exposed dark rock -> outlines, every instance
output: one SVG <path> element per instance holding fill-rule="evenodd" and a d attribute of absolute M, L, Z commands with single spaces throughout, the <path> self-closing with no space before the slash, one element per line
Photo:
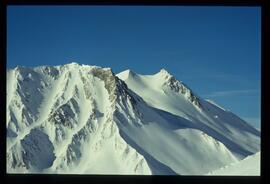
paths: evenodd
<path fill-rule="evenodd" d="M 75 118 L 75 113 L 77 114 L 79 111 L 79 107 L 76 101 L 72 98 L 65 104 L 64 104 L 57 108 L 57 110 L 56 110 L 50 114 L 49 121 L 56 124 L 62 125 L 69 128 L 73 128 L 77 122 Z M 75 112 L 73 111 L 71 107 L 73 107 L 74 110 L 75 108 Z"/>
<path fill-rule="evenodd" d="M 166 85 L 167 84 L 170 88 L 172 90 L 176 92 L 176 93 L 180 93 L 186 95 L 187 95 L 188 100 L 193 104 L 199 108 L 201 108 L 201 104 L 200 103 L 199 98 L 196 97 L 193 92 L 189 89 L 182 83 L 178 81 L 175 77 L 171 76 L 167 79 L 167 80 L 165 84 L 163 85 Z"/>

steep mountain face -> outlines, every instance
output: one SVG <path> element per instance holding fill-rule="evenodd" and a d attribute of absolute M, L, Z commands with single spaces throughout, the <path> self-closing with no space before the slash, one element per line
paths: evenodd
<path fill-rule="evenodd" d="M 71 63 L 63 66 L 45 66 L 33 68 L 18 67 L 12 70 L 7 71 L 7 119 L 6 123 L 7 133 L 7 172 L 12 173 L 58 173 L 103 174 L 165 174 L 196 175 L 205 174 L 241 159 L 260 150 L 260 133 L 255 129 L 233 114 L 213 104 L 198 97 L 187 87 L 164 70 L 154 75 L 145 76 L 137 74 L 131 71 L 125 71 L 116 75 L 108 68 Z"/>
<path fill-rule="evenodd" d="M 260 149 L 260 133 L 255 129 L 244 121 L 229 111 L 224 109 L 212 102 L 198 97 L 185 85 L 182 82 L 178 81 L 166 71 L 163 69 L 154 75 L 140 75 L 130 71 L 130 70 L 125 71 L 117 75 L 121 79 L 127 84 L 129 88 L 144 99 L 150 106 L 170 113 L 174 115 L 182 117 L 187 120 L 190 127 L 201 130 L 212 137 L 225 144 L 230 150 L 235 155 L 240 159 L 246 156 L 259 151 Z"/>

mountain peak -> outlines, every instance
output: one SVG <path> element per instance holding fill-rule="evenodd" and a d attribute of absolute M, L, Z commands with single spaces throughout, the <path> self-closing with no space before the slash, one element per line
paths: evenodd
<path fill-rule="evenodd" d="M 132 70 L 128 69 L 123 72 L 126 72 L 130 74 L 134 74 L 134 72 Z"/>
<path fill-rule="evenodd" d="M 138 74 L 128 69 L 115 76 L 111 69 L 97 66 L 85 65 L 73 62 L 68 64 L 57 66 L 42 66 L 35 68 L 24 67 L 7 73 L 6 137 L 6 168 L 8 173 L 48 173 L 71 174 L 104 174 L 175 175 L 195 175 L 202 174 L 218 169 L 250 154 L 260 151 L 260 133 L 232 114 L 215 107 L 203 99 L 199 99 L 183 84 L 164 69 L 153 75 L 146 75 Z"/>
<path fill-rule="evenodd" d="M 129 78 L 129 77 L 133 77 L 137 74 L 136 73 L 129 69 L 126 70 L 117 74 L 117 77 L 122 78 L 120 79 L 125 80 Z"/>
<path fill-rule="evenodd" d="M 161 68 L 159 72 L 155 74 L 158 75 L 159 75 L 166 78 L 167 79 L 173 76 L 166 70 L 167 69 Z"/>
<path fill-rule="evenodd" d="M 169 73 L 166 69 L 162 68 L 160 69 L 160 73 L 169 74 Z"/>
<path fill-rule="evenodd" d="M 71 62 L 67 64 L 65 65 L 67 66 L 71 66 L 69 67 L 75 66 L 79 66 L 80 64 L 74 61 Z"/>

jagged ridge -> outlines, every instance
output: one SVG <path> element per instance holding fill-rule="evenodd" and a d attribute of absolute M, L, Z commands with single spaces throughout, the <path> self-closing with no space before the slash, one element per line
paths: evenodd
<path fill-rule="evenodd" d="M 239 120 L 212 106 L 205 101 L 195 96 L 191 90 L 164 70 L 152 76 L 142 76 L 130 71 L 124 80 L 122 75 L 115 75 L 111 69 L 72 63 L 61 66 L 45 66 L 32 69 L 24 68 L 17 68 L 8 72 L 7 124 L 7 166 L 8 172 L 41 172 L 76 173 L 139 174 L 203 174 L 227 164 L 254 152 L 259 149 L 259 133 Z M 31 157 L 24 157 L 25 154 L 40 155 L 39 146 L 45 142 L 51 146 L 42 158 L 47 160 L 46 164 L 37 157 L 31 162 Z M 234 120 L 236 125 L 228 124 L 227 120 Z M 143 89 L 143 93 L 134 87 L 135 84 Z M 42 138 L 31 132 L 41 132 Z M 221 119 L 212 118 L 216 113 Z M 159 102 L 172 105 L 162 106 Z M 239 127 L 243 128 L 243 133 L 238 131 Z M 245 141 L 252 142 L 248 147 Z M 151 96 L 145 96 L 149 90 Z M 229 134 L 227 128 L 234 133 Z M 237 132 L 240 136 L 232 136 Z M 152 99 L 156 97 L 157 101 Z"/>

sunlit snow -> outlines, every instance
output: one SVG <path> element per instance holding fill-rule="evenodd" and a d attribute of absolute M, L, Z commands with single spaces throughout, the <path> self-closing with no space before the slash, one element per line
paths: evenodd
<path fill-rule="evenodd" d="M 231 175 L 238 174 L 243 175 L 248 174 L 252 175 L 253 171 L 242 168 L 248 168 L 248 164 L 254 164 L 257 160 L 247 161 L 241 160 L 260 151 L 260 132 L 232 113 L 219 106 L 213 102 L 205 100 L 198 96 L 182 82 L 173 77 L 169 72 L 164 69 L 153 75 L 141 75 L 129 70 L 124 71 L 115 75 L 111 69 L 72 63 L 67 65 L 57 66 L 44 66 L 33 68 L 17 67 L 7 72 L 7 120 L 6 124 L 7 134 L 7 173 L 48 173 L 71 174 L 120 174 L 159 175 L 191 175 L 220 174 L 219 169 L 229 165 L 228 168 L 235 163 L 244 163 L 243 165 L 235 164 L 237 169 L 221 172 Z M 253 173 L 258 174 L 258 169 Z"/>

